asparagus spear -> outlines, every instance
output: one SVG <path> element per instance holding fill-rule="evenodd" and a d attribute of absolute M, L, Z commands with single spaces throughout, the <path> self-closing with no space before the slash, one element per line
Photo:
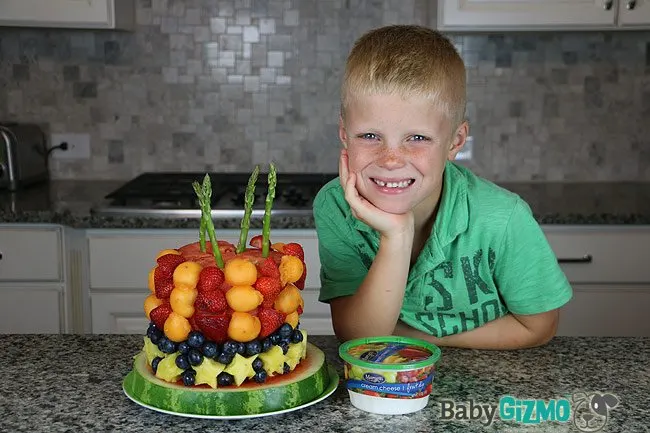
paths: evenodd
<path fill-rule="evenodd" d="M 210 177 L 207 173 L 204 178 L 200 193 L 197 190 L 197 195 L 199 196 L 199 200 L 202 213 L 202 223 L 204 223 L 212 246 L 213 253 L 217 266 L 222 269 L 224 268 L 224 264 L 216 237 L 214 225 L 211 215 L 211 200 L 212 190 Z"/>
<path fill-rule="evenodd" d="M 204 254 L 206 251 L 206 241 L 205 237 L 206 225 L 206 217 L 205 213 L 203 209 L 203 192 L 201 186 L 198 182 L 194 181 L 192 185 L 196 194 L 199 199 L 201 210 L 201 214 L 199 234 L 200 250 Z"/>
<path fill-rule="evenodd" d="M 268 190 L 265 205 L 265 211 L 263 220 L 262 241 L 262 255 L 264 258 L 268 257 L 269 253 L 270 225 L 271 211 L 273 202 L 275 195 L 275 189 L 277 181 L 276 170 L 274 165 L 271 161 L 268 176 Z"/>
<path fill-rule="evenodd" d="M 250 224 L 250 218 L 253 209 L 255 185 L 256 184 L 259 172 L 259 166 L 256 166 L 249 179 L 245 194 L 245 212 L 241 222 L 241 228 L 239 241 L 235 252 L 238 254 L 244 251 L 246 247 L 246 242 L 248 235 Z"/>

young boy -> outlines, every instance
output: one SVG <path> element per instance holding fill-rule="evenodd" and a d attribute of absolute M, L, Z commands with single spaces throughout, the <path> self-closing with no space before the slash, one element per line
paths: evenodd
<path fill-rule="evenodd" d="M 417 26 L 387 26 L 367 33 L 356 42 L 348 58 L 341 95 L 340 138 L 343 145 L 339 165 L 340 177 L 324 186 L 315 199 L 313 208 L 318 236 L 322 287 L 319 300 L 330 304 L 335 333 L 341 341 L 361 337 L 392 334 L 424 338 L 438 345 L 482 349 L 516 349 L 546 344 L 556 333 L 560 307 L 569 301 L 573 293 L 544 235 L 526 203 L 516 195 L 478 177 L 452 162 L 466 141 L 469 127 L 465 119 L 465 66 L 451 43 L 437 32 Z"/>

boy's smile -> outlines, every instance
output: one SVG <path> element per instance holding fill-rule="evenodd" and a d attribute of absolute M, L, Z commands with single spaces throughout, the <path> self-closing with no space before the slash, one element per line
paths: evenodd
<path fill-rule="evenodd" d="M 442 176 L 447 158 L 453 160 L 464 143 L 467 132 L 466 124 L 453 131 L 448 117 L 429 99 L 419 97 L 406 99 L 398 94 L 379 94 L 366 96 L 355 96 L 346 107 L 339 131 L 341 140 L 348 149 L 349 171 L 358 174 L 356 187 L 360 194 L 378 208 L 388 213 L 401 214 L 413 209 L 417 221 L 427 219 L 435 209 L 442 187 Z"/>

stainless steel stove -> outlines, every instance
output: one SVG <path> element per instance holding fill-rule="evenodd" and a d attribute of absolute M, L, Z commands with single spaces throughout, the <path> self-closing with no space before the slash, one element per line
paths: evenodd
<path fill-rule="evenodd" d="M 193 181 L 202 182 L 205 173 L 172 173 L 158 172 L 141 174 L 106 196 L 106 202 L 92 210 L 98 215 L 107 215 L 171 218 L 200 218 L 201 213 L 198 201 L 192 186 Z M 292 173 L 278 173 L 275 197 L 272 212 L 272 216 L 311 216 L 313 200 L 320 188 L 338 175 L 328 173 L 314 174 Z M 211 206 L 213 219 L 240 218 L 244 215 L 244 196 L 250 173 L 209 173 L 213 189 Z M 256 185 L 252 218 L 261 218 L 264 213 L 265 200 L 267 192 L 267 173 L 260 173 Z"/>

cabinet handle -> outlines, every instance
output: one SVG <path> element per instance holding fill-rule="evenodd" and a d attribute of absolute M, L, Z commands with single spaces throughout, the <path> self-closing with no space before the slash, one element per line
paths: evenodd
<path fill-rule="evenodd" d="M 604 9 L 607 10 L 611 10 L 613 4 L 613 0 L 604 0 L 603 5 Z"/>
<path fill-rule="evenodd" d="M 588 254 L 582 257 L 574 258 L 559 258 L 558 261 L 560 263 L 591 263 L 593 259 L 592 255 Z"/>
<path fill-rule="evenodd" d="M 2 252 L 0 252 L 0 260 L 2 260 L 3 256 Z"/>
<path fill-rule="evenodd" d="M 635 8 L 636 4 L 636 0 L 628 0 L 626 4 L 626 8 L 629 10 L 633 10 Z"/>

